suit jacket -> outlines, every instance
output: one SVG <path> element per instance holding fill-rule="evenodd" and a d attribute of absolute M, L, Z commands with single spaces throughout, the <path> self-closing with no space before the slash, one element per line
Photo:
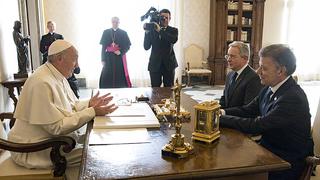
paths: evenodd
<path fill-rule="evenodd" d="M 161 29 L 159 33 L 154 30 L 147 33 L 145 33 L 144 42 L 144 46 L 145 50 L 149 50 L 152 46 L 151 54 L 149 59 L 148 70 L 151 72 L 159 72 L 161 68 L 162 64 L 169 71 L 173 70 L 178 66 L 177 62 L 173 48 L 174 44 L 177 42 L 178 38 L 178 29 L 170 26 L 168 26 L 165 30 Z"/>
<path fill-rule="evenodd" d="M 42 62 L 43 64 L 47 61 L 48 51 L 49 46 L 56 40 L 59 39 L 64 39 L 62 35 L 55 33 L 51 34 L 49 33 L 47 34 L 42 36 L 40 43 L 40 51 L 43 55 L 43 62 Z"/>
<path fill-rule="evenodd" d="M 258 95 L 260 91 L 263 86 L 261 85 L 259 76 L 256 73 L 249 65 L 241 72 L 235 83 L 234 88 L 230 89 L 232 87 L 230 87 L 232 80 L 233 75 L 234 76 L 235 72 L 233 71 L 228 74 L 226 78 L 226 83 L 223 95 L 220 100 L 220 104 L 222 108 L 227 108 L 240 106 L 245 105 L 249 103 Z"/>
<path fill-rule="evenodd" d="M 313 141 L 310 134 L 311 124 L 308 101 L 306 95 L 299 85 L 298 86 L 291 76 L 271 97 L 269 104 L 267 106 L 263 106 L 264 97 L 269 87 L 265 87 L 255 99 L 247 105 L 240 107 L 225 109 L 226 115 L 220 117 L 220 126 L 225 127 L 234 128 L 246 133 L 257 134 L 261 134 L 261 145 L 282 158 L 291 163 L 300 162 L 304 162 L 305 157 L 313 154 Z M 263 107 L 265 107 L 265 112 Z"/>

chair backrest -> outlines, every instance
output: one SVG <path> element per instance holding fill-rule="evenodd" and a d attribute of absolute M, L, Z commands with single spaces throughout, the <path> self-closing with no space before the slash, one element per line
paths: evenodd
<path fill-rule="evenodd" d="M 204 53 L 202 48 L 194 44 L 192 44 L 185 48 L 184 54 L 184 58 L 186 63 L 189 63 L 191 69 L 192 68 L 201 68 L 203 67 L 204 55 L 203 55 Z"/>

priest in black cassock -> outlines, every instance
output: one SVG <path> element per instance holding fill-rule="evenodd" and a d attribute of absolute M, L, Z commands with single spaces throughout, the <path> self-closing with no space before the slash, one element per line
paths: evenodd
<path fill-rule="evenodd" d="M 131 84 L 127 68 L 126 53 L 129 49 L 131 45 L 127 32 L 119 28 L 119 17 L 114 17 L 111 19 L 112 23 L 112 28 L 104 30 L 103 34 L 101 38 L 100 43 L 102 47 L 101 59 L 103 67 L 100 78 L 99 87 L 102 88 L 118 88 L 131 87 Z"/>
<path fill-rule="evenodd" d="M 55 40 L 60 39 L 64 39 L 62 35 L 57 33 L 55 33 L 55 22 L 51 21 L 48 21 L 47 24 L 47 28 L 49 32 L 46 34 L 42 36 L 40 43 L 40 52 L 42 53 L 43 57 L 43 59 L 42 64 L 43 64 L 47 61 L 49 45 L 50 46 Z"/>

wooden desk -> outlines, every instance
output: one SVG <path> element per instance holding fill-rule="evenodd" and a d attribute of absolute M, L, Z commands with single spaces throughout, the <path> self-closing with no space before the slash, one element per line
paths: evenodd
<path fill-rule="evenodd" d="M 14 102 L 14 108 L 15 110 L 18 100 L 14 93 L 14 88 L 17 88 L 17 92 L 19 96 L 20 94 L 21 88 L 24 84 L 27 79 L 28 78 L 20 78 L 18 79 L 9 79 L 2 82 L 1 83 L 4 87 L 8 88 L 8 92 L 9 96 Z"/>
<path fill-rule="evenodd" d="M 222 134 L 219 140 L 214 143 L 209 145 L 191 141 L 191 134 L 193 130 L 193 122 L 183 124 L 182 132 L 186 137 L 186 142 L 191 142 L 195 149 L 195 154 L 185 159 L 161 158 L 161 149 L 169 140 L 171 135 L 175 130 L 169 127 L 167 123 L 162 123 L 160 129 L 149 129 L 148 132 L 151 138 L 151 143 L 137 144 L 107 145 L 102 145 L 88 146 L 88 141 L 93 123 L 88 123 L 86 141 L 80 171 L 80 179 L 126 179 L 130 178 L 153 179 L 203 179 L 214 178 L 223 180 L 230 179 L 257 179 L 262 180 L 268 178 L 268 172 L 290 168 L 289 164 L 262 147 L 251 140 L 243 134 L 237 131 L 229 129 L 221 129 Z M 170 89 L 166 88 L 142 88 L 122 89 L 119 92 L 133 95 L 146 94 L 151 99 L 151 103 L 158 103 L 163 98 L 168 98 L 171 94 Z M 182 95 L 182 103 L 185 108 L 191 112 L 192 118 L 194 115 L 193 106 L 197 103 L 186 95 Z"/>

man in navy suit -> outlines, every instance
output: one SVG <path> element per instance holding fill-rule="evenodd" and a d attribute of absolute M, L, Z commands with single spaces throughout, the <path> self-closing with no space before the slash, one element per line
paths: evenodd
<path fill-rule="evenodd" d="M 250 54 L 249 45 L 243 42 L 239 41 L 233 41 L 229 46 L 228 52 L 225 58 L 226 58 L 229 67 L 232 71 L 227 75 L 226 80 L 225 88 L 222 96 L 220 100 L 220 104 L 222 108 L 238 107 L 239 106 L 245 105 L 252 101 L 259 93 L 262 87 L 259 77 L 255 71 L 248 65 Z"/>
<path fill-rule="evenodd" d="M 175 68 L 178 66 L 173 47 L 176 42 L 177 42 L 178 38 L 178 29 L 168 25 L 171 19 L 171 15 L 170 10 L 164 9 L 160 11 L 160 15 L 162 18 L 160 25 L 155 22 L 155 29 L 151 31 L 146 30 L 144 40 L 144 49 L 148 50 L 152 47 L 151 53 L 148 66 L 151 82 L 151 87 L 160 87 L 163 82 L 164 87 L 170 87 L 174 85 Z"/>
<path fill-rule="evenodd" d="M 223 127 L 233 128 L 241 131 L 245 133 L 258 134 L 262 135 L 260 144 L 264 147 L 291 164 L 291 169 L 282 171 L 269 173 L 269 180 L 294 180 L 300 177 L 305 166 L 305 158 L 309 155 L 313 155 L 313 141 L 310 132 L 311 126 L 308 100 L 304 92 L 291 76 L 296 68 L 296 59 L 292 51 L 287 46 L 280 44 L 274 44 L 261 49 L 259 53 L 260 59 L 260 66 L 257 71 L 262 83 L 266 87 L 262 89 L 259 95 L 247 105 L 240 107 L 228 108 L 221 111 L 222 115 L 219 123 Z"/>

